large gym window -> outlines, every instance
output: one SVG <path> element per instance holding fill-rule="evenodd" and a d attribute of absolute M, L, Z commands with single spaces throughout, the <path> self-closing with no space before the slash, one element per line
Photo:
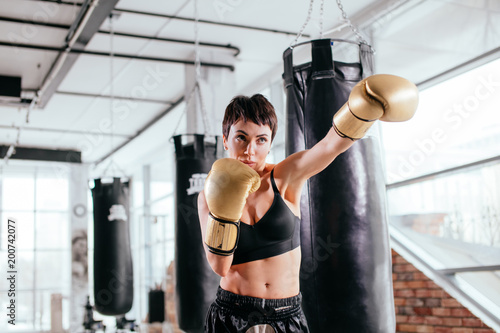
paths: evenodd
<path fill-rule="evenodd" d="M 437 273 L 448 277 L 451 282 L 477 303 L 483 313 L 500 314 L 500 292 L 497 287 L 500 283 L 500 157 L 498 148 L 500 144 L 500 116 L 497 109 L 500 104 L 500 60 L 496 60 L 421 91 L 419 107 L 414 118 L 406 123 L 396 124 L 382 124 L 386 159 L 389 212 L 393 237 L 399 242 L 405 242 L 414 246 L 422 260 Z"/>
<path fill-rule="evenodd" d="M 16 260 L 17 270 L 16 293 L 16 319 L 15 326 L 10 326 L 5 319 L 0 322 L 0 331 L 12 330 L 21 331 L 50 330 L 51 309 L 51 294 L 57 293 L 69 298 L 71 286 L 71 249 L 70 242 L 68 200 L 68 180 L 57 174 L 54 168 L 41 166 L 32 166 L 14 161 L 10 161 L 8 165 L 3 165 L 0 174 L 0 191 L 1 239 L 0 256 L 3 260 L 7 260 L 6 231 L 8 218 L 16 219 Z M 63 306 L 63 323 L 66 328 L 69 324 L 69 313 L 68 302 L 64 301 Z M 2 277 L 0 284 L 0 293 L 5 296 L 9 288 L 6 279 Z M 0 303 L 1 309 L 7 309 L 8 297 L 2 297 Z"/>
<path fill-rule="evenodd" d="M 385 148 L 388 184 L 498 156 L 500 144 L 500 114 L 497 110 L 500 103 L 500 59 L 487 64 L 421 91 L 419 104 L 416 114 L 411 120 L 401 123 L 381 123 L 383 131 L 383 143 Z"/>

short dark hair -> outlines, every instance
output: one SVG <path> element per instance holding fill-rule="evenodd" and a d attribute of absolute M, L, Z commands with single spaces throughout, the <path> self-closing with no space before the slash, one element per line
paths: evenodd
<path fill-rule="evenodd" d="M 270 127 L 272 134 L 271 141 L 273 140 L 276 134 L 278 122 L 274 107 L 262 94 L 256 94 L 250 97 L 241 95 L 234 97 L 226 108 L 222 126 L 223 134 L 226 138 L 228 138 L 231 126 L 240 120 L 246 121 L 251 121 L 259 125 L 267 125 Z"/>

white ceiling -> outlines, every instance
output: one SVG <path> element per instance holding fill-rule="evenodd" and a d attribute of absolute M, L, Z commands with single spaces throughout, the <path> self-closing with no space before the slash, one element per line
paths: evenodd
<path fill-rule="evenodd" d="M 0 145 L 6 145 L 82 151 L 82 162 L 89 163 L 101 160 L 118 146 L 131 140 L 113 156 L 136 156 L 145 152 L 144 147 L 168 142 L 182 113 L 181 104 L 142 134 L 137 134 L 183 96 L 186 83 L 185 65 L 181 63 L 121 58 L 97 55 L 80 54 L 72 67 L 59 73 L 62 80 L 44 108 L 36 104 L 14 105 L 0 102 Z M 498 47 L 500 43 L 500 2 L 492 0 L 408 0 L 404 1 L 360 0 L 343 2 L 345 11 L 374 47 L 376 72 L 397 74 L 419 83 Z M 199 42 L 233 46 L 229 48 L 200 46 L 202 60 L 234 66 L 236 93 L 251 94 L 280 79 L 282 68 L 282 53 L 292 42 L 305 21 L 310 1 L 302 0 L 209 0 L 199 0 Z M 42 87 L 57 57 L 58 52 L 16 47 L 11 44 L 27 44 L 63 48 L 69 25 L 75 21 L 84 0 L 59 3 L 55 0 L 0 0 L 0 54 L 0 75 L 22 77 L 23 98 L 32 99 L 36 92 L 45 97 Z M 117 33 L 195 41 L 194 0 L 120 0 L 114 8 L 113 30 Z M 175 59 L 193 62 L 194 58 L 194 44 L 171 42 L 121 36 L 113 37 L 113 52 L 136 56 Z M 355 39 L 343 19 L 335 1 L 325 1 L 323 27 L 326 37 Z M 321 0 L 316 0 L 309 24 L 305 27 L 303 41 L 320 37 Z M 110 34 L 98 32 L 88 42 L 84 51 L 111 52 Z M 110 22 L 106 18 L 98 30 L 110 31 Z M 115 103 L 115 112 L 111 118 L 110 97 L 112 93 Z M 31 21 L 62 25 L 58 27 L 30 24 Z M 129 12 L 137 11 L 163 15 L 163 17 Z M 112 133 L 109 127 L 110 118 L 116 126 Z M 146 80 L 155 86 L 144 89 Z M 233 25 L 253 27 L 261 30 L 238 27 Z M 111 80 L 111 63 L 114 75 Z"/>

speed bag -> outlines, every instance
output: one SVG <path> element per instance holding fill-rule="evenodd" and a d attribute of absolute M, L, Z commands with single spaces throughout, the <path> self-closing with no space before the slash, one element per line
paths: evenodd
<path fill-rule="evenodd" d="M 391 262 L 386 210 L 385 181 L 378 139 L 369 136 L 358 141 L 348 150 L 340 155 L 323 171 L 309 179 L 301 200 L 301 243 L 302 259 L 300 271 L 300 286 L 303 297 L 303 309 L 312 332 L 359 332 L 375 332 L 386 333 L 395 331 L 395 317 L 392 288 Z M 311 41 L 312 59 L 310 63 L 293 66 L 292 48 L 284 52 L 284 82 L 287 98 L 287 137 L 286 150 L 287 156 L 298 151 L 311 148 L 326 135 L 332 126 L 333 115 L 347 100 L 352 87 L 364 77 L 371 75 L 372 61 L 371 49 L 366 45 L 360 44 L 360 62 L 352 63 L 333 62 L 331 39 Z"/>
<path fill-rule="evenodd" d="M 120 178 L 113 178 L 113 183 L 102 183 L 100 178 L 94 180 L 95 185 L 92 190 L 94 223 L 94 291 L 95 310 L 104 315 L 121 315 L 126 313 L 131 309 L 133 301 L 133 270 L 130 241 L 129 224 L 129 182 L 121 182 Z"/>
<path fill-rule="evenodd" d="M 176 308 L 178 324 L 181 329 L 186 332 L 202 332 L 207 311 L 210 305 L 215 298 L 217 288 L 221 278 L 214 273 L 209 265 L 205 255 L 197 207 L 198 193 L 203 190 L 206 177 L 216 159 L 223 156 L 222 141 L 220 137 L 215 137 L 215 143 L 205 141 L 205 136 L 200 134 L 195 135 L 179 135 L 174 137 L 176 160 L 176 186 L 175 247 L 175 275 L 176 279 L 175 290 Z M 195 139 L 184 144 L 182 139 Z"/>

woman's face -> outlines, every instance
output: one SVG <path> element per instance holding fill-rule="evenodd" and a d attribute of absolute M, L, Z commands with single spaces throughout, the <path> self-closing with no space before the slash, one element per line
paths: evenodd
<path fill-rule="evenodd" d="M 268 125 L 258 125 L 252 121 L 246 122 L 240 120 L 231 126 L 228 138 L 223 137 L 224 145 L 229 154 L 229 157 L 237 159 L 246 164 L 256 171 L 262 171 L 265 166 L 265 160 L 271 148 L 271 141 L 272 131 Z"/>

